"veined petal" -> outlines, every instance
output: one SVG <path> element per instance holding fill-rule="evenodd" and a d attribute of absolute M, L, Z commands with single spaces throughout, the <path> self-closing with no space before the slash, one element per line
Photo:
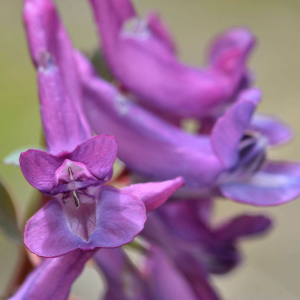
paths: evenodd
<path fill-rule="evenodd" d="M 106 176 L 110 173 L 117 155 L 117 149 L 118 151 L 117 143 L 115 137 L 106 135 L 103 135 L 94 137 L 79 145 L 71 154 L 70 159 L 74 161 L 80 162 L 86 166 L 93 176 L 100 180 L 104 180 Z"/>
<path fill-rule="evenodd" d="M 25 232 L 25 243 L 31 252 L 44 257 L 55 257 L 63 255 L 75 249 L 80 249 L 85 251 L 97 248 L 112 248 L 121 246 L 132 241 L 137 234 L 143 229 L 146 218 L 145 206 L 137 197 L 117 190 L 108 186 L 102 186 L 97 205 L 97 223 L 94 231 L 87 242 L 73 233 L 69 225 L 61 204 L 55 199 L 51 200 L 28 221 Z"/>
<path fill-rule="evenodd" d="M 60 300 L 67 300 L 72 285 L 75 280 L 81 273 L 86 262 L 91 258 L 95 251 L 84 252 L 80 250 L 75 250 L 64 256 L 58 258 L 44 259 L 40 264 L 40 265 L 33 270 L 26 279 L 15 295 L 8 299 L 11 300 L 47 300 L 51 299 Z"/>
<path fill-rule="evenodd" d="M 31 56 L 34 63 L 37 68 L 44 64 L 46 59 L 50 56 L 60 73 L 59 86 L 64 88 L 59 90 L 53 85 L 53 91 L 65 93 L 55 100 L 64 99 L 65 103 L 61 108 L 69 106 L 67 110 L 62 112 L 63 116 L 68 127 L 64 130 L 71 129 L 74 137 L 78 134 L 79 143 L 91 137 L 91 131 L 82 111 L 81 96 L 81 88 L 79 81 L 76 67 L 73 56 L 73 48 L 70 40 L 57 12 L 54 4 L 52 0 L 24 0 L 24 6 L 23 13 Z M 42 109 L 45 104 L 46 99 L 41 99 Z M 59 111 L 57 111 L 57 116 L 53 119 L 58 123 L 58 119 Z M 54 105 L 54 99 L 47 99 Z M 49 107 L 46 107 L 44 113 L 48 113 Z M 67 104 L 66 101 L 73 102 Z"/>
<path fill-rule="evenodd" d="M 173 180 L 162 182 L 146 183 L 136 184 L 126 187 L 122 188 L 122 191 L 136 196 L 141 199 L 145 206 L 147 213 L 155 209 L 161 205 L 178 189 L 184 185 L 184 181 L 182 177 L 178 177 Z"/>
<path fill-rule="evenodd" d="M 293 130 L 281 121 L 274 117 L 264 115 L 260 114 L 255 114 L 253 117 L 249 128 L 252 130 L 259 132 L 266 137 L 267 137 L 268 141 L 268 142 L 271 146 L 275 146 L 284 144 L 288 142 L 292 139 L 294 135 Z"/>
<path fill-rule="evenodd" d="M 279 205 L 295 199 L 300 195 L 300 163 L 282 162 L 269 162 L 266 166 L 256 173 L 246 181 L 236 181 L 220 185 L 220 192 L 226 197 L 234 200 L 240 202 L 258 206 L 270 206 Z"/>
<path fill-rule="evenodd" d="M 51 57 L 46 57 L 43 59 L 47 60 L 44 65 L 39 67 L 38 72 L 39 93 L 42 119 L 48 151 L 53 154 L 57 154 L 63 151 L 71 152 L 76 146 L 84 141 L 92 135 L 90 135 L 85 133 L 80 118 L 80 114 L 77 113 L 75 109 L 73 99 L 71 99 L 62 83 L 62 79 L 60 71 L 53 61 Z M 41 54 L 47 56 L 47 53 Z"/>
<path fill-rule="evenodd" d="M 28 182 L 34 187 L 44 193 L 49 194 L 54 187 L 56 183 L 55 173 L 58 168 L 63 164 L 64 159 L 47 153 L 43 151 L 31 149 L 27 151 L 20 154 L 20 166 L 23 173 Z"/>
<path fill-rule="evenodd" d="M 218 119 L 213 129 L 211 139 L 213 148 L 218 156 L 225 166 L 229 168 L 233 166 L 237 163 L 238 159 L 238 145 L 241 139 L 249 125 L 251 119 L 256 107 L 259 103 L 261 98 L 261 92 L 257 89 L 248 89 L 240 95 L 238 102 L 231 107 L 222 117 Z"/>

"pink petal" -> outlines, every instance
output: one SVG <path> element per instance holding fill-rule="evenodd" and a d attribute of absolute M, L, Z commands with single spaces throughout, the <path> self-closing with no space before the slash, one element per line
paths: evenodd
<path fill-rule="evenodd" d="M 98 180 L 104 180 L 106 176 L 108 176 L 112 168 L 117 155 L 117 151 L 118 149 L 116 139 L 112 136 L 105 135 L 101 135 L 92 138 L 81 144 L 71 153 L 70 158 L 71 160 L 79 162 L 83 164 L 87 167 L 91 174 L 95 176 Z"/>
<path fill-rule="evenodd" d="M 20 166 L 23 173 L 28 182 L 34 187 L 44 193 L 49 194 L 54 187 L 56 183 L 55 173 L 58 168 L 63 164 L 64 159 L 47 153 L 43 151 L 31 149 L 27 151 L 20 154 Z"/>
<path fill-rule="evenodd" d="M 184 185 L 184 181 L 182 177 L 177 177 L 176 179 L 162 182 L 148 183 L 135 184 L 121 189 L 122 191 L 136 196 L 141 199 L 145 206 L 147 213 L 155 209 L 161 205 L 178 189 Z"/>

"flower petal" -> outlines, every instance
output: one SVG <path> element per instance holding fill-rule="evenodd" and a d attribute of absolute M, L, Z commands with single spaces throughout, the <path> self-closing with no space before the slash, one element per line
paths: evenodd
<path fill-rule="evenodd" d="M 215 68 L 225 73 L 235 73 L 236 77 L 240 79 L 245 72 L 245 61 L 247 58 L 255 43 L 255 39 L 252 33 L 249 29 L 240 27 L 242 28 L 235 28 L 224 33 L 217 37 L 213 43 L 211 47 L 209 60 L 213 68 Z"/>
<path fill-rule="evenodd" d="M 300 163 L 276 162 L 269 162 L 265 167 L 255 174 L 247 181 L 239 181 L 223 184 L 220 187 L 221 193 L 226 197 L 234 200 L 240 202 L 258 206 L 270 206 L 279 205 L 290 201 L 296 198 L 300 195 Z"/>
<path fill-rule="evenodd" d="M 176 54 L 176 44 L 171 33 L 167 27 L 167 26 L 164 21 L 159 14 L 155 12 L 152 12 L 148 14 L 147 19 L 148 25 L 149 27 L 156 36 L 169 48 L 170 52 Z"/>
<path fill-rule="evenodd" d="M 262 234 L 263 233 L 270 229 L 271 225 L 271 221 L 268 217 L 261 215 L 251 215 L 243 214 L 245 215 L 238 216 L 231 220 L 223 224 L 217 229 L 215 233 L 218 239 L 226 241 L 234 241 L 239 238 Z"/>
<path fill-rule="evenodd" d="M 211 139 L 213 148 L 218 156 L 225 166 L 229 168 L 235 165 L 238 160 L 238 145 L 241 139 L 245 132 L 248 127 L 255 109 L 259 102 L 261 98 L 261 92 L 257 89 L 248 89 L 240 95 L 238 102 L 231 107 L 222 117 L 218 119 L 213 129 Z"/>
<path fill-rule="evenodd" d="M 44 259 L 28 276 L 15 295 L 8 299 L 11 300 L 47 300 L 51 299 L 60 300 L 65 300 L 67 299 L 72 285 L 75 280 L 81 273 L 86 262 L 91 258 L 95 251 L 84 252 L 80 250 L 75 250 L 64 256 L 58 258 Z"/>
<path fill-rule="evenodd" d="M 73 99 L 66 93 L 65 86 L 63 86 L 62 81 L 61 72 L 50 58 L 46 65 L 38 69 L 38 75 L 39 91 L 41 110 L 42 119 L 48 151 L 53 154 L 57 154 L 63 151 L 72 151 L 76 146 L 84 141 L 92 135 L 84 133 L 84 128 L 80 119 L 80 115 L 76 112 Z"/>
<path fill-rule="evenodd" d="M 145 206 L 147 213 L 155 209 L 161 205 L 178 189 L 184 185 L 184 181 L 182 177 L 178 177 L 173 180 L 166 181 L 162 182 L 148 183 L 135 184 L 121 189 L 122 191 L 136 196 L 141 199 Z"/>
<path fill-rule="evenodd" d="M 70 129 L 74 132 L 77 128 L 75 123 L 79 121 L 80 127 L 80 131 L 72 134 L 77 133 L 82 141 L 91 137 L 91 131 L 87 121 L 82 111 L 81 96 L 81 88 L 75 63 L 74 58 L 72 54 L 74 50 L 65 28 L 56 10 L 54 3 L 50 0 L 24 0 L 23 16 L 27 34 L 29 46 L 33 61 L 37 68 L 42 62 L 46 54 L 50 55 L 54 63 L 59 69 L 61 81 L 60 86 L 63 86 L 64 91 L 66 98 L 72 100 L 72 110 L 66 110 L 63 116 L 68 126 L 65 130 Z M 76 109 L 76 113 L 70 113 Z M 53 119 L 57 122 L 57 116 Z M 51 98 L 52 106 L 54 101 Z"/>
<path fill-rule="evenodd" d="M 40 150 L 34 150 L 32 149 L 25 152 L 21 153 L 20 158 L 20 166 L 23 173 L 28 182 L 34 187 L 39 190 L 43 193 L 49 194 L 55 185 L 56 183 L 55 173 L 57 169 L 61 166 L 64 160 L 62 157 L 57 157 Z"/>
<path fill-rule="evenodd" d="M 80 249 L 85 251 L 97 248 L 112 248 L 121 246 L 132 241 L 137 234 L 143 229 L 146 218 L 145 205 L 136 197 L 108 186 L 103 186 L 101 190 L 97 204 L 97 225 L 95 230 L 87 242 L 74 234 L 70 228 L 61 205 L 55 198 L 51 200 L 28 221 L 25 232 L 25 243 L 31 252 L 44 257 L 55 257 L 63 255 L 75 249 Z"/>
<path fill-rule="evenodd" d="M 71 154 L 70 159 L 81 163 L 85 165 L 88 169 L 90 173 L 100 180 L 104 180 L 106 176 L 108 176 L 112 168 L 117 155 L 117 151 L 118 149 L 116 139 L 112 136 L 104 135 L 94 137 L 79 145 Z"/>
<path fill-rule="evenodd" d="M 252 119 L 250 126 L 250 129 L 254 130 L 261 133 L 262 134 L 267 138 L 270 145 L 275 146 L 287 143 L 288 142 L 292 139 L 294 135 L 293 130 L 281 121 L 274 117 L 264 115 L 260 114 L 255 114 Z"/>

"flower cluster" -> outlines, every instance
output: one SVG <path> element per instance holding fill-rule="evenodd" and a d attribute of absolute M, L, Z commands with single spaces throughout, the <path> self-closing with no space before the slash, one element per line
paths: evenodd
<path fill-rule="evenodd" d="M 199 69 L 185 65 L 178 59 L 175 42 L 159 14 L 151 13 L 144 19 L 139 18 L 129 0 L 89 0 L 101 39 L 101 51 L 115 81 L 110 82 L 100 77 L 90 59 L 74 48 L 52 0 L 24 0 L 23 14 L 30 52 L 37 74 L 41 114 L 47 151 L 30 149 L 20 155 L 20 167 L 27 181 L 49 199 L 28 221 L 24 233 L 25 246 L 33 253 L 41 257 L 41 261 L 28 276 L 11 300 L 63 300 L 68 298 L 72 283 L 80 274 L 88 260 L 93 257 L 96 265 L 104 273 L 107 283 L 106 300 L 217 300 L 222 298 L 211 284 L 210 274 L 226 274 L 242 261 L 238 245 L 241 239 L 265 233 L 271 226 L 269 218 L 262 215 L 240 215 L 216 225 L 212 219 L 212 212 L 217 196 L 256 206 L 273 206 L 291 201 L 300 195 L 300 163 L 271 161 L 267 157 L 268 148 L 288 142 L 292 136 L 291 130 L 279 120 L 255 112 L 261 100 L 261 91 L 253 86 L 252 73 L 247 67 L 247 60 L 256 41 L 250 30 L 243 28 L 232 29 L 218 36 L 210 47 L 207 67 Z M 121 247 L 126 244 L 139 249 L 140 254 L 145 258 L 143 263 L 135 265 Z M 193 133 L 186 132 L 180 125 L 187 117 L 202 125 Z M 113 177 L 113 165 L 118 156 L 125 168 L 119 177 Z"/>

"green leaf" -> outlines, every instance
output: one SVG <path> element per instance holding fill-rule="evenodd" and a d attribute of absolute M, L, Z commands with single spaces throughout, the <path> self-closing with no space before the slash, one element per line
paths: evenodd
<path fill-rule="evenodd" d="M 25 147 L 25 146 L 21 148 L 19 148 L 17 149 L 12 152 L 3 159 L 3 163 L 6 165 L 12 165 L 19 166 L 19 158 L 21 153 L 24 152 L 25 152 L 30 149 L 34 149 L 46 151 L 47 150 L 43 147 L 37 146 L 29 146 Z"/>
<path fill-rule="evenodd" d="M 20 231 L 18 227 L 16 213 L 14 205 L 12 200 L 7 190 L 0 180 L 0 227 L 7 235 L 13 239 L 18 242 L 22 242 L 22 239 Z"/>

